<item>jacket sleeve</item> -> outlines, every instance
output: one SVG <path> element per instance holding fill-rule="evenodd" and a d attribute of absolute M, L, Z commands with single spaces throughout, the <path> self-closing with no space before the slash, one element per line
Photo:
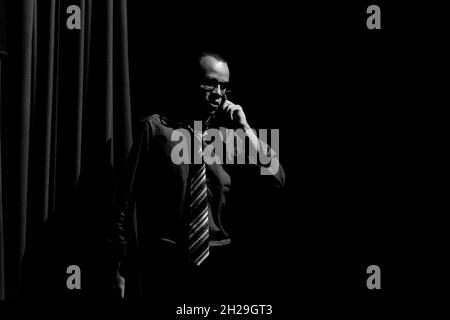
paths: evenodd
<path fill-rule="evenodd" d="M 143 165 L 143 159 L 148 151 L 148 147 L 151 134 L 151 127 L 149 121 L 146 121 L 141 124 L 144 127 L 139 131 L 141 132 L 137 140 L 134 142 L 127 160 L 126 168 L 119 179 L 119 185 L 118 192 L 108 231 L 107 241 L 111 257 L 114 262 L 118 263 L 122 261 L 126 254 L 127 246 L 127 228 L 133 211 L 135 199 L 135 184 L 139 171 L 139 167 Z"/>

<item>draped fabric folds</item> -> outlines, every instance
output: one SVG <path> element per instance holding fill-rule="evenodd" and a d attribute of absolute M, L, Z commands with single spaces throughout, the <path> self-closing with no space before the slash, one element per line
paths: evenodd
<path fill-rule="evenodd" d="M 65 286 L 66 273 L 66 267 L 72 263 L 88 269 L 88 279 L 97 275 L 89 267 L 102 234 L 101 227 L 114 203 L 117 175 L 126 160 L 132 141 L 130 94 L 128 55 L 127 2 L 117 0 L 42 1 L 34 0 L 21 0 L 8 2 L 7 41 L 8 55 L 0 59 L 1 137 L 0 160 L 0 299 L 14 299 L 25 293 L 38 291 L 50 281 L 45 276 L 55 276 L 55 287 Z M 71 14 L 66 11 L 70 5 L 78 5 L 81 10 L 81 29 L 70 29 L 65 25 Z M 43 245 L 46 241 L 53 245 L 53 249 Z M 40 265 L 45 262 L 55 265 Z M 53 259 L 45 260 L 46 255 Z"/>

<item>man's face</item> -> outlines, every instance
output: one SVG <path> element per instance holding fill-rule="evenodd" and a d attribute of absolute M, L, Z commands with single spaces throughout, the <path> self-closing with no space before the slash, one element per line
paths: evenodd
<path fill-rule="evenodd" d="M 202 77 L 200 85 L 201 95 L 201 99 L 205 106 L 208 114 L 213 114 L 226 98 L 229 81 L 229 70 L 226 62 L 219 61 L 213 57 L 207 56 L 200 61 L 202 72 Z"/>

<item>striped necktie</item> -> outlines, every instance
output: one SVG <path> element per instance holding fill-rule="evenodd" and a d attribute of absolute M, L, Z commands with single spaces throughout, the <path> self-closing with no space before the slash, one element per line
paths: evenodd
<path fill-rule="evenodd" d="M 202 160 L 202 164 L 191 164 L 189 176 L 189 205 L 187 221 L 188 221 L 188 248 L 189 260 L 199 266 L 209 255 L 209 234 L 208 211 L 210 210 L 208 204 L 208 191 L 206 181 L 206 167 L 204 162 Z"/>

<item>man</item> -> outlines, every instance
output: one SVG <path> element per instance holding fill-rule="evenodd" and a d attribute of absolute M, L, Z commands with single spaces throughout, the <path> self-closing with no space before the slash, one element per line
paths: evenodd
<path fill-rule="evenodd" d="M 219 277 L 228 260 L 233 258 L 225 248 L 230 244 L 230 237 L 224 226 L 223 217 L 232 207 L 229 202 L 233 166 L 240 166 L 221 159 L 216 163 L 206 162 L 205 158 L 196 163 L 193 158 L 204 155 L 209 130 L 225 128 L 243 131 L 248 138 L 250 149 L 267 157 L 267 145 L 252 131 L 242 107 L 228 100 L 230 74 L 228 64 L 223 58 L 214 53 L 204 53 L 199 57 L 198 101 L 185 101 L 185 106 L 191 114 L 177 121 L 156 114 L 141 120 L 140 138 L 134 143 L 129 159 L 128 170 L 117 205 L 110 240 L 115 251 L 116 285 L 123 297 L 125 281 L 120 274 L 119 267 L 125 253 L 126 244 L 130 238 L 131 213 L 135 203 L 137 214 L 136 229 L 139 252 L 139 262 L 142 272 L 140 279 L 142 290 L 151 294 L 178 297 L 206 296 L 210 293 L 200 283 L 210 282 L 212 277 Z M 270 150 L 271 162 L 263 166 L 249 152 L 250 175 L 260 175 L 263 168 L 267 179 L 275 188 L 284 185 L 284 172 L 278 161 L 274 150 Z M 179 147 L 181 143 L 177 136 L 189 141 L 188 162 L 174 161 L 174 149 Z M 238 146 L 232 150 L 227 149 L 225 157 L 231 158 L 239 154 L 246 153 L 246 149 Z M 223 133 L 218 143 L 230 142 Z"/>

